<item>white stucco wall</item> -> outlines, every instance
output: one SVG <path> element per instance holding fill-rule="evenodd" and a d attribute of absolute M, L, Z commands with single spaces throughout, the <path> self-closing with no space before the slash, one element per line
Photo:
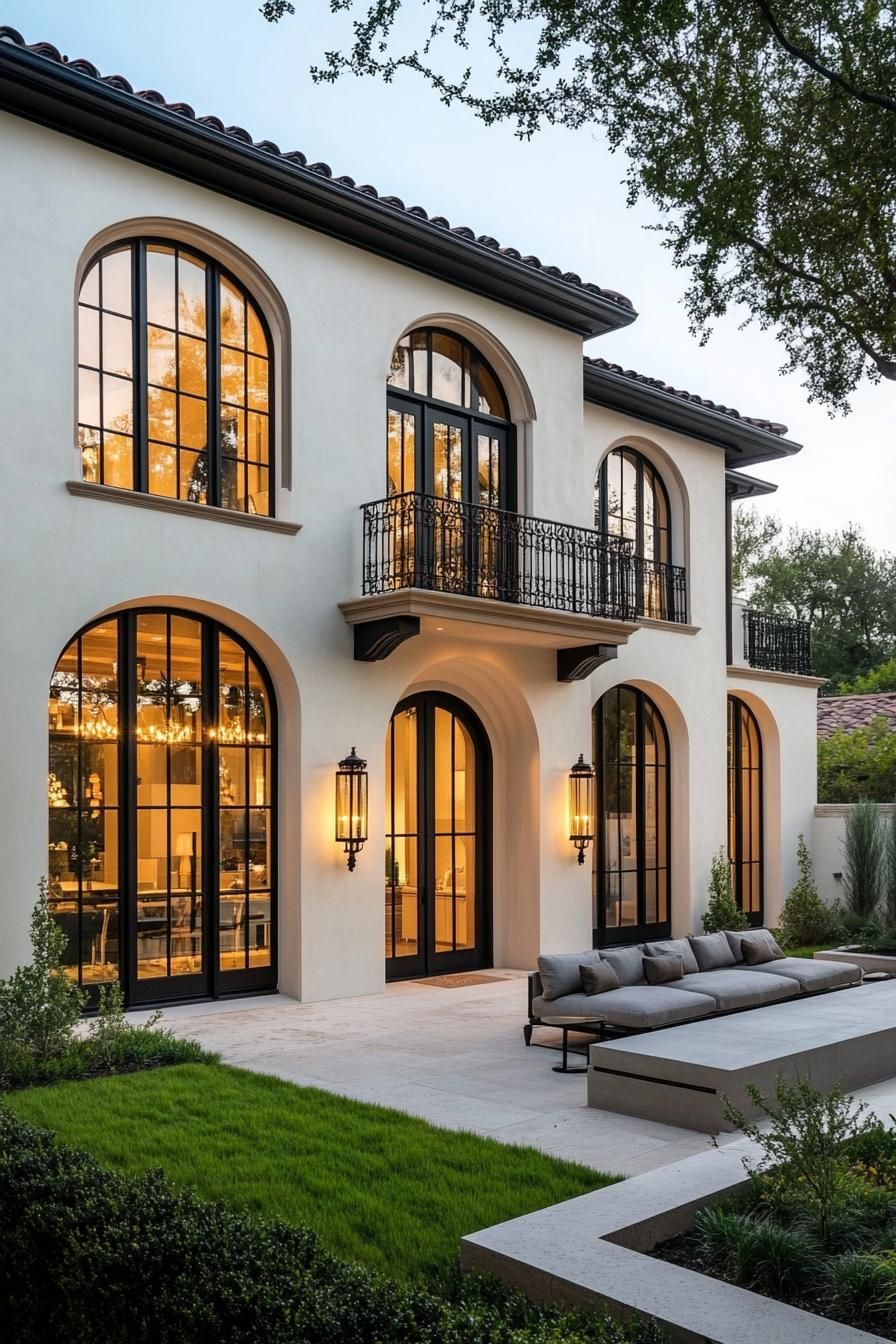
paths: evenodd
<path fill-rule="evenodd" d="M 443 689 L 465 699 L 484 721 L 494 760 L 494 963 L 529 967 L 540 949 L 581 948 L 591 943 L 591 866 L 578 867 L 567 837 L 566 780 L 572 760 L 591 749 L 591 705 L 611 684 L 629 680 L 649 691 L 667 719 L 673 760 L 673 931 L 690 929 L 701 907 L 712 855 L 725 837 L 725 694 L 737 683 L 725 675 L 724 464 L 720 449 L 582 403 L 581 343 L 575 336 L 458 288 L 16 118 L 0 119 L 0 169 L 13 189 L 0 194 L 0 271 L 7 322 L 7 352 L 0 364 L 6 501 L 0 538 L 0 687 L 7 769 L 0 773 L 4 924 L 0 975 L 23 957 L 34 885 L 46 866 L 47 687 L 57 656 L 82 625 L 116 608 L 156 602 L 214 615 L 247 637 L 269 668 L 278 698 L 280 742 L 280 986 L 307 999 L 377 992 L 383 987 L 382 827 L 385 731 L 395 704 L 413 690 Z M 384 496 L 384 379 L 392 346 L 403 331 L 432 318 L 470 333 L 504 375 L 519 426 L 521 508 L 542 517 L 591 526 L 594 470 L 611 445 L 630 441 L 658 462 L 673 498 L 676 561 L 689 566 L 690 628 L 647 623 L 588 683 L 558 684 L 553 649 L 433 632 L 409 641 L 383 664 L 354 663 L 351 633 L 336 604 L 360 594 L 362 503 Z M 291 436 L 287 444 L 293 488 L 277 487 L 276 516 L 302 525 L 296 536 L 70 495 L 64 482 L 81 476 L 74 434 L 76 272 L 93 238 L 124 220 L 182 221 L 219 237 L 221 253 L 238 272 L 240 251 L 265 275 L 290 315 Z M 782 837 L 787 855 L 810 822 L 815 793 L 805 736 L 815 711 L 812 688 L 749 681 L 744 692 L 761 700 L 780 729 Z M 370 840 L 351 875 L 333 838 L 333 771 L 353 743 L 370 764 Z"/>
<path fill-rule="evenodd" d="M 829 904 L 837 900 L 843 900 L 843 891 L 841 878 L 843 866 L 843 846 L 846 829 L 846 819 L 852 808 L 851 804 L 819 804 L 814 810 L 814 833 L 813 858 L 816 883 L 821 897 Z M 896 811 L 896 804 L 880 804 L 878 810 L 882 818 L 889 819 Z"/>

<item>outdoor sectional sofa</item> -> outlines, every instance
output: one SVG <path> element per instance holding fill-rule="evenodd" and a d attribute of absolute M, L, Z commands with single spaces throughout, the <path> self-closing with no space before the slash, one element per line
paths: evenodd
<path fill-rule="evenodd" d="M 846 963 L 824 962 L 782 955 L 769 930 L 759 929 L 581 952 L 539 956 L 539 970 L 529 975 L 529 1020 L 524 1029 L 525 1044 L 531 1044 L 533 1027 L 581 1021 L 585 1030 L 592 1028 L 597 1035 L 649 1031 L 720 1014 L 750 1009 L 785 1000 L 849 987 L 861 982 L 861 969 Z M 665 983 L 647 983 L 643 958 L 663 958 L 671 955 L 681 957 L 682 975 Z M 607 963 L 615 973 L 619 986 L 599 993 L 585 993 L 580 968 Z M 743 941 L 772 943 L 774 959 L 748 965 Z"/>

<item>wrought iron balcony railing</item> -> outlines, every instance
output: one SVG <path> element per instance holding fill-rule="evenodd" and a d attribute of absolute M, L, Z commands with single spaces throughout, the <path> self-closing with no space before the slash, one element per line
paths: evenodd
<path fill-rule="evenodd" d="M 811 647 L 809 622 L 769 615 L 749 609 L 743 611 L 744 629 L 744 653 L 747 664 L 751 667 L 794 674 L 811 675 Z"/>
<path fill-rule="evenodd" d="M 370 595 L 411 588 L 481 597 L 503 602 L 608 619 L 631 621 L 646 616 L 682 622 L 686 619 L 685 575 L 683 569 L 633 557 L 631 541 L 589 529 L 525 516 L 481 505 L 407 492 L 364 505 L 363 594 Z"/>

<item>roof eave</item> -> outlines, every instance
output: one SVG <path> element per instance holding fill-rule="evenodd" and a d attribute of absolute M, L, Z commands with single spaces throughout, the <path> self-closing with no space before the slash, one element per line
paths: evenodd
<path fill-rule="evenodd" d="M 802 445 L 714 409 L 586 363 L 584 367 L 584 392 L 585 400 L 633 415 L 638 418 L 714 444 L 725 451 L 726 465 L 735 469 L 790 456 L 800 451 Z"/>
<path fill-rule="evenodd" d="M 726 472 L 726 492 L 731 499 L 736 501 L 755 498 L 772 494 L 776 492 L 778 488 L 777 484 L 751 476 L 746 476 L 729 468 Z"/>
<path fill-rule="evenodd" d="M 586 339 L 620 329 L 636 320 L 636 310 L 476 243 L 430 221 L 399 210 L 301 166 L 193 120 L 7 42 L 0 42 L 0 108 L 56 130 L 187 180 L 492 299 L 573 332 Z"/>

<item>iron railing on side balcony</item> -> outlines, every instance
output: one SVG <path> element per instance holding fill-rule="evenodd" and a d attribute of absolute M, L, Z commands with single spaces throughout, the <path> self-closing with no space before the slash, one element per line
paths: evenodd
<path fill-rule="evenodd" d="M 363 593 L 369 595 L 411 588 L 481 597 L 503 602 L 630 622 L 642 615 L 685 621 L 685 582 L 683 569 L 634 558 L 631 541 L 590 529 L 525 516 L 489 507 L 411 492 L 364 505 Z"/>
<path fill-rule="evenodd" d="M 743 613 L 744 625 L 744 653 L 747 664 L 753 668 L 803 675 L 811 675 L 810 623 L 799 620 L 769 615 L 747 608 Z"/>

